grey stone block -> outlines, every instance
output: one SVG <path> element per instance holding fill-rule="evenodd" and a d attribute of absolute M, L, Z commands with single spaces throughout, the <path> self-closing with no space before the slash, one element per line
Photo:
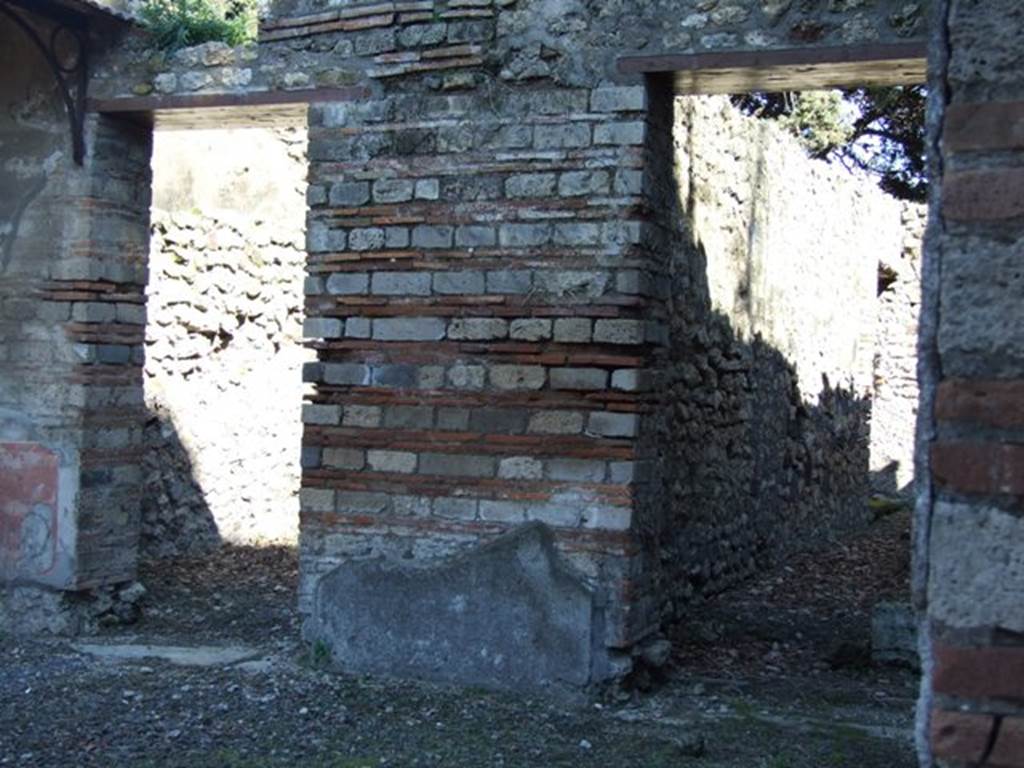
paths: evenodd
<path fill-rule="evenodd" d="M 303 336 L 307 338 L 338 338 L 342 336 L 344 327 L 342 321 L 336 318 L 312 317 L 307 317 L 303 324 Z"/>
<path fill-rule="evenodd" d="M 404 364 L 382 364 L 374 367 L 372 377 L 373 385 L 400 388 L 417 388 L 419 370 L 417 366 Z"/>
<path fill-rule="evenodd" d="M 594 134 L 594 145 L 639 145 L 644 143 L 647 128 L 643 122 L 621 122 L 602 124 L 595 127 Z"/>
<path fill-rule="evenodd" d="M 386 203 L 406 202 L 412 200 L 414 193 L 414 181 L 406 179 L 380 179 L 373 184 L 373 198 L 375 202 Z"/>
<path fill-rule="evenodd" d="M 455 238 L 456 245 L 463 247 L 482 247 L 493 246 L 497 241 L 497 236 L 496 231 L 493 227 L 476 225 L 466 225 L 457 228 Z"/>
<path fill-rule="evenodd" d="M 606 468 L 604 461 L 583 459 L 552 458 L 547 463 L 548 476 L 554 480 L 586 482 L 600 482 L 604 480 Z"/>
<path fill-rule="evenodd" d="M 532 284 L 532 272 L 525 270 L 503 270 L 488 272 L 486 276 L 486 287 L 488 293 L 505 294 L 524 294 L 530 292 Z"/>
<path fill-rule="evenodd" d="M 591 129 L 589 124 L 585 123 L 567 123 L 569 124 L 537 125 L 534 130 L 534 147 L 538 149 L 561 149 L 586 147 L 590 145 L 591 139 Z"/>
<path fill-rule="evenodd" d="M 101 364 L 122 365 L 132 362 L 132 347 L 127 345 L 121 345 L 101 344 L 96 346 L 95 351 L 96 361 Z"/>
<path fill-rule="evenodd" d="M 637 434 L 639 423 L 639 418 L 636 414 L 628 413 L 618 413 L 601 411 L 591 413 L 588 419 L 587 431 L 592 434 L 608 437 L 633 437 Z"/>
<path fill-rule="evenodd" d="M 583 431 L 584 421 L 584 414 L 579 411 L 555 410 L 535 411 L 529 419 L 528 431 L 532 433 L 547 434 L 578 434 Z"/>
<path fill-rule="evenodd" d="M 302 420 L 304 424 L 317 425 L 336 425 L 340 422 L 342 410 L 340 406 L 336 405 L 316 404 L 304 404 L 302 408 Z"/>
<path fill-rule="evenodd" d="M 918 650 L 917 619 L 912 606 L 908 603 L 879 603 L 874 608 L 872 615 L 872 660 L 878 664 L 904 666 L 915 669 L 920 668 L 920 658 Z"/>
<path fill-rule="evenodd" d="M 398 249 L 407 248 L 410 243 L 410 230 L 405 227 L 387 227 L 385 230 L 385 247 L 389 249 Z"/>
<path fill-rule="evenodd" d="M 604 170 L 588 170 L 586 171 L 572 171 L 563 173 L 558 179 L 558 192 L 561 197 L 568 197 L 590 195 L 606 195 L 610 192 L 611 180 L 609 172 Z"/>
<path fill-rule="evenodd" d="M 370 369 L 365 365 L 353 363 L 324 363 L 323 368 L 323 379 L 325 383 L 337 385 L 368 385 L 370 381 Z"/>
<path fill-rule="evenodd" d="M 116 322 L 143 325 L 146 323 L 146 306 L 144 305 L 125 303 L 118 303 L 116 306 Z"/>
<path fill-rule="evenodd" d="M 552 232 L 551 225 L 546 223 L 516 223 L 512 224 L 503 224 L 499 229 L 499 241 L 502 246 L 513 247 L 525 247 L 542 245 L 550 241 Z"/>
<path fill-rule="evenodd" d="M 312 488 L 305 487 L 300 489 L 300 507 L 303 512 L 333 512 L 335 508 L 335 493 L 332 489 Z"/>
<path fill-rule="evenodd" d="M 450 323 L 447 330 L 448 338 L 454 340 L 491 340 L 508 338 L 508 321 L 498 318 L 455 318 Z"/>
<path fill-rule="evenodd" d="M 366 461 L 365 452 L 359 449 L 330 447 L 323 449 L 322 456 L 322 461 L 326 466 L 341 469 L 361 470 L 365 465 Z"/>
<path fill-rule="evenodd" d="M 643 175 L 641 171 L 626 169 L 621 169 L 616 172 L 613 190 L 616 195 L 638 195 L 642 193 L 643 187 Z"/>
<path fill-rule="evenodd" d="M 75 322 L 94 323 L 106 323 L 113 322 L 116 316 L 116 305 L 112 303 L 92 302 L 75 302 L 72 306 L 72 318 Z"/>
<path fill-rule="evenodd" d="M 505 193 L 507 197 L 512 198 L 545 197 L 552 196 L 556 188 L 556 175 L 552 173 L 541 173 L 537 174 L 522 174 L 510 176 L 505 182 Z"/>
<path fill-rule="evenodd" d="M 428 200 L 437 200 L 439 197 L 439 181 L 436 179 L 421 179 L 416 182 L 415 191 L 415 195 L 417 199 Z"/>
<path fill-rule="evenodd" d="M 543 462 L 531 456 L 515 456 L 501 459 L 499 463 L 498 477 L 505 479 L 516 479 L 537 480 L 543 478 Z"/>
<path fill-rule="evenodd" d="M 483 388 L 486 378 L 486 369 L 482 366 L 460 364 L 456 364 L 447 371 L 447 380 L 450 385 L 457 389 L 479 389 Z"/>
<path fill-rule="evenodd" d="M 420 456 L 420 474 L 465 477 L 489 477 L 494 475 L 494 467 L 495 461 L 492 457 L 461 454 L 425 453 Z"/>
<path fill-rule="evenodd" d="M 331 205 L 348 207 L 364 205 L 370 201 L 370 187 L 368 182 L 344 182 L 331 185 L 329 192 L 329 201 Z"/>
<path fill-rule="evenodd" d="M 386 341 L 435 341 L 444 338 L 445 332 L 445 322 L 443 318 L 429 317 L 399 317 L 397 318 L 378 318 L 373 320 L 373 338 Z"/>
<path fill-rule="evenodd" d="M 425 296 L 431 294 L 431 274 L 427 272 L 376 272 L 372 274 L 371 293 L 378 295 L 409 296 Z"/>
<path fill-rule="evenodd" d="M 414 228 L 412 235 L 412 243 L 415 247 L 427 249 L 439 249 L 450 248 L 453 242 L 454 232 L 453 226 L 422 225 Z"/>
<path fill-rule="evenodd" d="M 554 321 L 553 335 L 556 342 L 565 343 L 585 343 L 591 341 L 592 331 L 592 320 L 585 318 L 559 318 Z"/>
<path fill-rule="evenodd" d="M 490 382 L 495 388 L 503 390 L 535 390 L 543 388 L 546 379 L 546 369 L 542 366 L 516 365 L 495 365 L 490 368 L 489 373 Z"/>
<path fill-rule="evenodd" d="M 417 454 L 412 452 L 383 450 L 368 450 L 366 457 L 366 461 L 370 469 L 374 471 L 402 474 L 410 474 L 415 472 L 417 463 Z"/>
<path fill-rule="evenodd" d="M 601 390 L 606 388 L 608 379 L 608 372 L 598 368 L 551 368 L 550 373 L 551 388 L 557 389 L 578 390 Z"/>
<path fill-rule="evenodd" d="M 409 565 L 381 560 L 348 560 L 318 582 L 313 599 L 313 613 L 305 632 L 307 639 L 325 642 L 347 670 L 410 677 L 420 677 L 472 685 L 529 690 L 565 686 L 581 687 L 591 682 L 594 665 L 592 640 L 598 620 L 591 592 L 582 576 L 565 564 L 555 550 L 552 534 L 540 524 L 522 527 L 474 550 L 444 560 Z"/>
<path fill-rule="evenodd" d="M 517 524 L 525 522 L 526 518 L 527 505 L 521 502 L 494 500 L 480 500 L 479 505 L 479 515 L 482 520 L 488 521 Z"/>
<path fill-rule="evenodd" d="M 345 336 L 349 338 L 356 338 L 365 339 L 370 338 L 371 332 L 371 322 L 370 318 L 362 317 L 348 317 L 345 322 Z"/>
<path fill-rule="evenodd" d="M 620 369 L 613 372 L 612 377 L 612 388 L 624 391 L 645 391 L 650 388 L 651 382 L 651 375 L 649 371 L 641 369 Z"/>
<path fill-rule="evenodd" d="M 464 520 L 472 520 L 476 518 L 478 506 L 478 500 L 470 498 L 462 498 L 443 496 L 434 499 L 432 503 L 432 513 L 439 517 Z"/>
<path fill-rule="evenodd" d="M 369 285 L 369 275 L 365 273 L 347 272 L 333 273 L 327 278 L 326 285 L 328 293 L 335 295 L 356 295 L 366 293 Z"/>
<path fill-rule="evenodd" d="M 645 339 L 645 321 L 641 320 L 619 319 L 600 319 L 595 322 L 593 340 L 597 342 L 620 345 L 634 345 L 643 344 Z"/>
<path fill-rule="evenodd" d="M 410 429 L 430 429 L 433 424 L 433 409 L 428 406 L 390 406 L 384 410 L 384 425 L 389 428 Z"/>
<path fill-rule="evenodd" d="M 352 426 L 373 428 L 380 425 L 382 413 L 382 409 L 378 406 L 352 405 L 346 405 L 344 409 L 342 424 L 345 426 Z"/>
<path fill-rule="evenodd" d="M 647 104 L 646 89 L 642 86 L 619 86 L 598 88 L 592 91 L 590 99 L 590 109 L 594 112 L 617 112 L 642 111 L 646 109 Z"/>
<path fill-rule="evenodd" d="M 586 222 L 570 222 L 568 223 L 556 223 L 554 230 L 554 243 L 558 245 L 570 245 L 589 246 L 601 244 L 603 228 L 598 224 Z"/>
<path fill-rule="evenodd" d="M 527 412 L 520 409 L 473 409 L 470 414 L 469 428 L 473 431 L 497 434 L 520 434 L 525 430 L 527 419 Z"/>
<path fill-rule="evenodd" d="M 510 337 L 513 339 L 527 341 L 537 341 L 550 339 L 552 334 L 552 320 L 543 318 L 525 318 L 513 320 L 510 326 Z"/>
<path fill-rule="evenodd" d="M 379 228 L 361 228 L 351 230 L 348 237 L 349 248 L 354 251 L 362 251 L 379 250 L 385 245 L 385 234 L 383 229 Z"/>
<path fill-rule="evenodd" d="M 433 273 L 433 289 L 435 293 L 460 295 L 465 294 L 480 294 L 485 292 L 485 280 L 483 272 L 473 271 L 450 271 Z"/>
<path fill-rule="evenodd" d="M 442 430 L 463 431 L 468 429 L 470 413 L 468 409 L 458 408 L 442 408 L 438 410 L 437 423 L 437 428 Z"/>

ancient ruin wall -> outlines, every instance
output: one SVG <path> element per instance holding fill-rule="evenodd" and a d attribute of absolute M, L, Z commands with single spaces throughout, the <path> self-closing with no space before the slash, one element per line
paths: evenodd
<path fill-rule="evenodd" d="M 139 245 L 144 242 L 148 209 L 148 137 L 133 126 L 91 115 L 85 122 L 83 164 L 74 162 L 64 106 L 49 67 L 24 31 L 2 15 L 0 27 L 0 189 L 0 626 L 6 631 L 74 631 L 83 617 L 69 610 L 61 594 L 47 589 L 80 590 L 130 581 L 135 570 L 140 474 L 136 462 L 141 435 L 141 337 L 144 320 L 144 263 Z M 48 40 L 53 26 L 35 17 L 26 23 Z"/>
<path fill-rule="evenodd" d="M 1024 138 L 1019 129 L 1024 122 L 1024 6 L 1013 0 L 993 0 L 983 5 L 936 0 L 929 123 L 933 184 L 923 271 L 925 301 L 921 311 L 922 411 L 919 429 L 917 516 L 915 520 L 915 596 L 919 608 L 926 608 L 921 644 L 926 673 L 918 715 L 922 765 L 986 764 L 1019 768 L 1024 765 L 1024 712 L 1020 694 L 1024 677 L 1024 516 L 1024 323 L 1020 322 L 1024 296 Z"/>
<path fill-rule="evenodd" d="M 148 292 L 151 317 L 146 336 L 145 392 L 151 418 L 146 429 L 146 493 L 143 499 L 143 550 L 148 556 L 164 556 L 205 549 L 221 540 L 248 543 L 296 539 L 301 436 L 302 364 L 310 356 L 302 347 L 306 159 L 304 127 L 208 130 L 168 130 L 156 132 L 154 151 L 154 209 Z"/>
<path fill-rule="evenodd" d="M 875 351 L 873 395 L 871 417 L 871 442 L 870 465 L 872 490 L 883 495 L 897 495 L 908 498 L 912 495 L 914 478 L 914 446 L 919 394 L 917 374 L 918 321 L 921 296 L 921 251 L 926 212 L 925 206 L 907 203 L 902 214 L 904 236 L 902 247 L 894 259 L 882 260 Z"/>
<path fill-rule="evenodd" d="M 671 339 L 664 374 L 659 473 L 666 515 L 659 531 L 659 560 L 667 565 L 662 601 L 718 591 L 789 552 L 864 523 L 867 509 L 868 423 L 871 396 L 878 261 L 898 256 L 902 243 L 901 204 L 881 193 L 871 179 L 853 177 L 840 168 L 810 159 L 796 141 L 772 123 L 742 116 L 725 98 L 680 98 L 675 105 L 676 200 L 677 240 L 670 270 Z"/>

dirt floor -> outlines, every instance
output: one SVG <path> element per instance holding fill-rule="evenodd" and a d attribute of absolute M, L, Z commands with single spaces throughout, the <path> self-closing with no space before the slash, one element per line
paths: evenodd
<path fill-rule="evenodd" d="M 916 765 L 911 734 L 917 678 L 907 670 L 871 667 L 867 650 L 870 609 L 875 602 L 907 594 L 908 514 L 899 513 L 874 524 L 865 536 L 811 556 L 800 557 L 728 594 L 694 607 L 693 619 L 674 629 L 675 654 L 665 679 L 649 691 L 612 690 L 572 703 L 423 684 L 350 676 L 331 668 L 324 654 L 301 645 L 293 603 L 298 569 L 294 550 L 228 548 L 211 557 L 147 567 L 141 578 L 149 590 L 143 620 L 131 627 L 104 630 L 100 636 L 76 641 L 5 638 L 0 670 L 0 765 L 243 768 L 365 768 L 380 766 L 567 766 L 755 768 L 910 768 Z"/>

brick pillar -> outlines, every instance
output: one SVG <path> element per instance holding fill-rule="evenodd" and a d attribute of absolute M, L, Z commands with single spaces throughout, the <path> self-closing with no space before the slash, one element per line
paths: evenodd
<path fill-rule="evenodd" d="M 1002 0 L 978 9 L 962 3 L 939 3 L 932 63 L 932 136 L 939 150 L 927 246 L 922 381 L 927 415 L 921 426 L 921 460 L 931 471 L 920 493 L 917 524 L 918 600 L 927 610 L 926 653 L 930 658 L 921 714 L 922 746 L 942 765 L 1024 766 L 1024 505 L 1024 213 L 1024 73 L 1020 51 L 1024 15 L 1018 3 Z"/>
<path fill-rule="evenodd" d="M 73 165 L 68 153 L 59 156 L 39 196 L 27 207 L 22 229 L 0 283 L 6 318 L 3 329 L 4 378 L 0 393 L 0 575 L 4 583 L 78 590 L 128 580 L 135 576 L 141 475 L 138 463 L 144 417 L 141 374 L 149 191 L 149 135 L 146 129 L 94 115 L 86 127 L 87 155 L 83 168 Z"/>
<path fill-rule="evenodd" d="M 609 650 L 626 648 L 650 631 L 651 618 L 638 589 L 644 573 L 634 516 L 641 476 L 637 447 L 651 356 L 663 341 L 646 269 L 643 192 L 646 93 L 639 88 L 511 90 L 506 92 L 390 97 L 369 103 L 314 106 L 310 114 L 309 263 L 306 333 L 319 356 L 305 373 L 315 387 L 304 409 L 301 606 L 307 617 L 315 612 L 317 582 L 344 561 L 375 558 L 428 565 L 532 520 L 551 527 L 557 548 L 594 591 L 596 604 L 594 678 L 609 675 Z"/>

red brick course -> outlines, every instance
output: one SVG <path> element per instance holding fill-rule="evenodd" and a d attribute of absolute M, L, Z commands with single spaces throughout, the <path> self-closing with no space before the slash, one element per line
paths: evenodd
<path fill-rule="evenodd" d="M 966 441 L 949 441 L 934 444 L 931 453 L 933 475 L 938 485 L 953 491 L 968 493 L 1012 495 L 1024 495 L 1024 445 L 989 443 Z"/>
<path fill-rule="evenodd" d="M 1024 148 L 1024 102 L 965 103 L 949 105 L 946 112 L 942 143 L 946 151 L 958 151 L 1008 149 Z"/>
<path fill-rule="evenodd" d="M 942 422 L 968 423 L 991 427 L 1008 428 L 1024 427 L 1024 381 L 974 380 L 963 380 L 955 379 L 942 382 L 938 389 L 935 411 L 936 418 Z"/>
<path fill-rule="evenodd" d="M 938 642 L 933 646 L 934 662 L 933 689 L 937 693 L 971 699 L 996 698 L 1024 701 L 1024 647 L 983 647 L 977 648 L 957 647 Z"/>
<path fill-rule="evenodd" d="M 982 758 L 987 748 L 990 735 L 995 721 L 992 715 L 933 710 L 931 717 L 930 738 L 934 756 L 939 759 L 954 760 L 976 763 Z"/>
<path fill-rule="evenodd" d="M 944 181 L 943 215 L 948 219 L 956 221 L 1002 221 L 1024 216 L 1024 169 L 1001 169 L 1003 170 L 964 171 L 948 174 Z"/>
<path fill-rule="evenodd" d="M 994 767 L 1003 768 L 1019 768 L 1024 765 L 1024 715 L 1015 717 L 1004 717 L 1001 723 L 998 738 L 989 757 L 988 764 Z"/>

